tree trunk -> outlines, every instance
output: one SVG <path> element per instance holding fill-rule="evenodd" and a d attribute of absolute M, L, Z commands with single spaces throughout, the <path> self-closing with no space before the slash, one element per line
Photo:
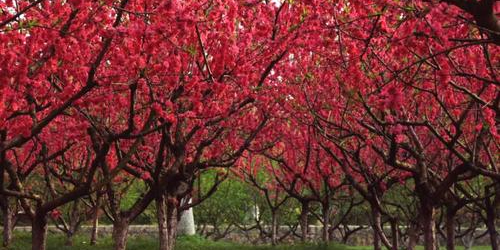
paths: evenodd
<path fill-rule="evenodd" d="M 322 239 L 324 243 L 328 243 L 330 239 L 329 238 L 329 231 L 330 213 L 330 207 L 328 203 L 324 204 L 322 204 L 322 208 L 323 224 L 322 235 Z"/>
<path fill-rule="evenodd" d="M 4 247 L 8 247 L 11 243 L 12 239 L 12 231 L 14 227 L 14 220 L 15 212 L 11 211 L 14 209 L 12 209 L 7 201 L 4 208 L 2 209 L 3 213 L 3 245 Z"/>
<path fill-rule="evenodd" d="M 3 216 L 3 246 L 7 247 L 10 245 L 12 238 L 12 230 L 14 226 L 13 219 L 12 210 L 9 202 L 9 198 L 4 195 L 0 195 L 0 205 L 2 210 Z M 6 164 L 6 153 L 3 149 L 3 144 L 6 139 L 7 133 L 5 130 L 0 130 L 0 187 L 3 191 L 4 187 L 4 183 Z"/>
<path fill-rule="evenodd" d="M 308 236 L 308 230 L 309 232 L 308 225 L 308 219 L 309 207 L 309 203 L 307 202 L 303 202 L 300 216 L 301 237 L 301 241 L 306 243 Z"/>
<path fill-rule="evenodd" d="M 66 240 L 65 245 L 68 246 L 73 246 L 73 238 L 74 234 L 72 232 L 68 232 L 66 235 Z"/>
<path fill-rule="evenodd" d="M 173 250 L 175 245 L 175 241 L 177 232 L 178 216 L 178 208 L 176 203 L 173 199 L 169 199 L 165 196 L 157 198 L 157 214 L 159 230 L 159 250 Z"/>
<path fill-rule="evenodd" d="M 168 245 L 167 243 L 168 248 L 165 250 L 172 250 L 174 249 L 177 231 L 178 217 L 178 212 L 177 201 L 169 200 L 167 200 L 167 217 L 168 241 Z"/>
<path fill-rule="evenodd" d="M 98 226 L 99 228 L 98 215 L 96 214 L 93 215 L 92 225 L 90 241 L 90 245 L 95 245 L 97 244 L 98 234 Z"/>
<path fill-rule="evenodd" d="M 373 242 L 374 250 L 382 250 L 381 244 L 380 241 L 380 237 L 375 228 L 372 229 L 373 237 Z"/>
<path fill-rule="evenodd" d="M 490 211 L 486 213 L 488 214 L 487 215 L 488 220 L 486 223 L 487 230 L 489 234 L 490 238 L 491 248 L 493 250 L 499 250 L 499 244 L 498 242 L 499 234 L 495 227 L 495 221 L 494 212 Z M 493 216 L 489 215 L 492 214 L 493 214 Z"/>
<path fill-rule="evenodd" d="M 168 235 L 167 214 L 167 205 L 163 195 L 156 200 L 157 214 L 158 225 L 159 241 L 159 249 L 162 250 L 168 250 Z"/>
<path fill-rule="evenodd" d="M 496 193 L 493 202 L 489 198 L 485 199 L 486 215 L 487 220 L 485 224 L 486 224 L 487 230 L 490 237 L 490 241 L 492 249 L 493 250 L 499 250 L 499 244 L 498 239 L 500 235 L 496 229 L 495 222 L 497 218 L 497 206 L 500 202 L 500 194 Z M 485 192 L 486 196 L 490 196 L 491 192 L 489 188 L 485 188 Z M 495 186 L 495 191 L 497 192 L 500 191 L 500 185 L 497 184 L 497 186 Z"/>
<path fill-rule="evenodd" d="M 273 210 L 271 213 L 271 242 L 273 246 L 277 245 L 277 216 L 276 211 Z"/>
<path fill-rule="evenodd" d="M 382 217 L 381 213 L 377 207 L 376 206 L 372 206 L 371 208 L 372 212 L 372 229 L 374 232 L 374 234 L 377 234 L 377 239 L 386 246 L 387 249 L 392 249 L 392 246 L 386 236 L 383 230 L 382 225 Z"/>
<path fill-rule="evenodd" d="M 101 197 L 98 197 L 96 201 L 96 202 L 92 216 L 92 227 L 90 239 L 90 245 L 96 245 L 98 237 L 99 216 L 100 198 Z"/>
<path fill-rule="evenodd" d="M 418 225 L 414 223 L 412 223 L 409 225 L 408 238 L 408 243 L 407 250 L 415 250 L 418 240 L 419 235 L 418 232 Z"/>
<path fill-rule="evenodd" d="M 456 212 L 455 210 L 451 208 L 447 208 L 446 211 L 446 249 L 449 250 L 455 250 L 455 218 Z"/>
<path fill-rule="evenodd" d="M 391 227 L 392 243 L 392 250 L 399 250 L 399 236 L 398 223 L 396 219 L 392 219 L 390 222 Z"/>
<path fill-rule="evenodd" d="M 125 219 L 115 218 L 115 222 L 113 224 L 113 231 L 112 236 L 114 243 L 114 250 L 125 250 L 126 248 L 128 233 L 129 226 L 129 222 Z"/>
<path fill-rule="evenodd" d="M 32 222 L 32 250 L 46 250 L 47 230 L 47 214 L 43 213 L 40 213 L 37 211 Z"/>
<path fill-rule="evenodd" d="M 436 244 L 436 240 L 435 217 L 435 208 L 424 200 L 421 200 L 422 203 L 421 208 L 422 229 L 424 234 L 424 250 L 435 250 Z"/>

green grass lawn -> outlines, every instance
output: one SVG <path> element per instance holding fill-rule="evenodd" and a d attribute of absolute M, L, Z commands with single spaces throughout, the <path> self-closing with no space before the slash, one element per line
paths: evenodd
<path fill-rule="evenodd" d="M 180 237 L 177 243 L 176 250 L 231 250 L 235 249 L 240 250 L 370 250 L 374 248 L 370 247 L 360 246 L 357 247 L 332 244 L 328 246 L 311 244 L 303 245 L 284 245 L 275 247 L 266 245 L 255 246 L 225 242 L 214 242 L 195 236 L 190 237 Z M 112 242 L 110 238 L 104 238 L 100 240 L 97 246 L 90 246 L 88 240 L 88 236 L 77 236 L 74 240 L 74 246 L 70 247 L 64 245 L 65 239 L 62 235 L 50 235 L 48 239 L 48 250 L 112 250 Z M 128 250 L 155 250 L 159 248 L 156 239 L 147 237 L 130 237 L 128 243 Z M 29 234 L 18 234 L 9 250 L 27 250 L 31 249 L 31 239 Z M 484 246 L 486 247 L 476 247 L 472 250 L 488 250 L 492 247 Z M 462 247 L 457 247 L 457 250 L 462 250 Z"/>
<path fill-rule="evenodd" d="M 346 246 L 345 250 L 373 250 L 373 247 L 365 246 Z M 491 246 L 475 246 L 471 249 L 474 250 L 491 250 Z M 464 247 L 462 246 L 458 246 L 457 244 L 456 249 L 457 250 L 464 250 Z M 422 250 L 425 249 L 421 246 L 418 246 L 417 245 L 416 250 Z M 444 250 L 446 249 L 446 247 L 442 247 L 439 249 Z"/>

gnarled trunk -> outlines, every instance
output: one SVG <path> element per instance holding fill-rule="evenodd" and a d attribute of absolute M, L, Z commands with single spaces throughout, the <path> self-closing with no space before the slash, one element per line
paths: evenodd
<path fill-rule="evenodd" d="M 33 219 L 32 224 L 32 250 L 46 250 L 47 230 L 47 215 L 48 214 L 37 211 Z"/>
<path fill-rule="evenodd" d="M 114 250 L 125 250 L 126 248 L 128 233 L 129 226 L 129 222 L 125 219 L 115 218 L 115 220 L 113 224 L 113 231 L 112 236 L 114 244 Z"/>

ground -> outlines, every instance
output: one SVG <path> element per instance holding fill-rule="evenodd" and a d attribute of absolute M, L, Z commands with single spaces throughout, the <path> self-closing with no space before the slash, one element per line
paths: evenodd
<path fill-rule="evenodd" d="M 193 237 L 181 237 L 178 241 L 176 250 L 231 250 L 235 249 L 242 250 L 370 250 L 374 248 L 370 247 L 358 247 L 338 245 L 333 244 L 328 246 L 316 245 L 311 244 L 307 245 L 287 245 L 272 247 L 274 246 L 261 246 L 241 245 L 225 242 L 215 242 L 204 239 L 200 237 L 195 236 Z M 65 240 L 62 235 L 50 235 L 48 241 L 48 250 L 107 250 L 112 249 L 112 242 L 110 238 L 102 238 L 97 246 L 90 246 L 88 240 L 88 236 L 77 236 L 74 241 L 74 246 L 70 247 L 64 245 Z M 128 250 L 156 250 L 158 247 L 156 240 L 152 238 L 148 238 L 134 237 L 129 240 Z M 21 234 L 16 236 L 15 240 L 9 250 L 22 250 L 31 249 L 30 234 Z M 473 250 L 487 250 L 492 248 L 484 245 L 484 247 L 474 247 Z M 456 250 L 463 250 L 463 247 L 458 246 Z M 3 250 L 6 248 L 0 248 Z"/>

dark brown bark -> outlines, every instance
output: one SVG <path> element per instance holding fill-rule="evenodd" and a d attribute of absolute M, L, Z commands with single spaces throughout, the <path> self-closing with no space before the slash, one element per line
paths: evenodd
<path fill-rule="evenodd" d="M 322 211 L 323 221 L 322 238 L 323 242 L 327 243 L 330 241 L 329 236 L 329 231 L 330 213 L 330 209 L 331 209 L 328 203 L 324 204 L 322 204 Z"/>
<path fill-rule="evenodd" d="M 113 224 L 113 231 L 112 236 L 114 244 L 114 250 L 125 250 L 126 248 L 127 240 L 128 236 L 129 222 L 125 219 L 121 219 L 115 218 L 115 220 Z"/>
<path fill-rule="evenodd" d="M 498 242 L 499 234 L 495 227 L 494 219 L 490 219 L 486 224 L 487 229 L 490 237 L 490 243 L 492 248 L 490 249 L 495 250 L 499 250 L 499 244 Z"/>
<path fill-rule="evenodd" d="M 372 231 L 373 235 L 373 242 L 374 250 L 382 250 L 381 244 L 380 241 L 380 237 L 376 230 L 375 229 L 374 227 Z"/>
<path fill-rule="evenodd" d="M 446 249 L 449 250 L 455 250 L 455 229 L 456 225 L 455 222 L 456 210 L 452 208 L 447 208 L 446 211 Z"/>
<path fill-rule="evenodd" d="M 301 240 L 302 242 L 306 242 L 308 237 L 308 230 L 309 232 L 308 225 L 309 227 L 308 222 L 309 207 L 309 203 L 307 202 L 302 202 L 302 207 L 300 217 L 301 236 Z"/>
<path fill-rule="evenodd" d="M 487 217 L 486 226 L 487 230 L 490 237 L 490 242 L 492 249 L 493 250 L 499 250 L 499 244 L 498 242 L 499 234 L 495 226 L 495 220 L 497 219 L 496 214 L 495 207 L 488 205 L 492 203 L 488 202 L 487 201 L 486 212 Z"/>
<path fill-rule="evenodd" d="M 381 243 L 389 249 L 393 249 L 383 230 L 382 225 L 382 216 L 380 210 L 376 207 L 378 206 L 373 206 L 371 207 L 372 211 L 372 228 L 374 232 L 377 236 Z"/>
<path fill-rule="evenodd" d="M 3 245 L 4 247 L 8 247 L 11 243 L 13 235 L 12 233 L 14 226 L 14 222 L 15 212 L 8 203 L 7 199 L 6 198 L 6 203 L 4 207 L 2 207 L 3 217 Z"/>
<path fill-rule="evenodd" d="M 392 245 L 392 250 L 399 250 L 399 235 L 398 224 L 397 220 L 393 219 L 390 222 L 391 227 Z"/>
<path fill-rule="evenodd" d="M 500 235 L 496 229 L 495 221 L 497 220 L 497 211 L 500 206 L 500 184 L 497 184 L 492 187 L 485 187 L 485 194 L 487 198 L 483 201 L 485 202 L 486 218 L 487 219 L 485 223 L 487 228 L 488 233 L 490 237 L 490 243 L 493 250 L 499 250 L 499 239 L 498 241 Z M 492 193 L 490 188 L 493 188 L 494 192 L 493 201 L 490 197 Z"/>
<path fill-rule="evenodd" d="M 32 224 L 32 250 L 46 250 L 47 230 L 47 214 L 38 212 L 37 210 L 33 219 Z"/>
<path fill-rule="evenodd" d="M 274 209 L 271 213 L 271 242 L 273 246 L 277 245 L 278 241 L 277 232 L 278 223 L 277 222 L 277 215 L 275 210 Z"/>
<path fill-rule="evenodd" d="M 422 228 L 424 235 L 424 250 L 435 250 L 436 244 L 436 240 L 435 217 L 435 208 L 431 205 L 424 199 L 422 202 L 421 209 L 421 218 Z"/>
<path fill-rule="evenodd" d="M 497 44 L 500 44 L 500 22 L 495 14 L 494 10 L 495 0 L 470 1 L 464 0 L 443 0 L 443 1 L 457 6 L 467 12 L 473 16 L 477 24 L 480 28 L 482 32 L 489 34 L 490 38 Z"/>

